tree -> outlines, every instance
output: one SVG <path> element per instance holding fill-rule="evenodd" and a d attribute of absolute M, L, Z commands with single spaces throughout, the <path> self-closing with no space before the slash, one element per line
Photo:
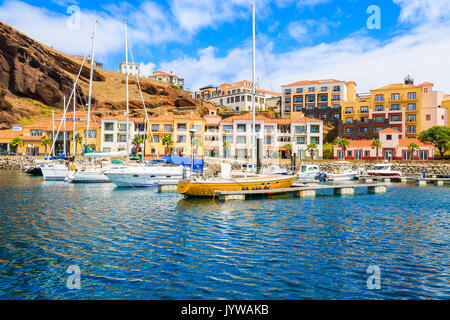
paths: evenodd
<path fill-rule="evenodd" d="M 171 135 L 168 135 L 163 138 L 162 143 L 165 147 L 165 155 L 167 156 L 170 150 L 170 149 L 174 144 L 174 142 Z"/>
<path fill-rule="evenodd" d="M 318 150 L 318 146 L 314 143 L 309 143 L 311 144 L 307 145 L 307 152 L 309 152 L 311 156 L 311 159 L 314 159 L 314 153 Z"/>
<path fill-rule="evenodd" d="M 379 140 L 374 138 L 372 142 L 372 149 L 376 149 L 376 155 L 378 161 L 379 158 L 379 148 L 380 150 L 383 146 L 382 142 Z"/>
<path fill-rule="evenodd" d="M 228 152 L 231 147 L 231 143 L 228 141 L 223 141 L 224 155 L 225 158 L 227 158 Z"/>
<path fill-rule="evenodd" d="M 291 157 L 292 150 L 293 148 L 291 144 L 286 144 L 282 147 L 285 148 L 288 154 L 288 156 L 287 154 L 289 160 Z"/>
<path fill-rule="evenodd" d="M 18 147 L 22 147 L 23 145 L 23 141 L 20 137 L 17 137 L 13 138 L 10 142 L 10 146 L 16 149 Z M 17 150 L 16 151 L 17 153 Z"/>
<path fill-rule="evenodd" d="M 444 155 L 446 151 L 450 149 L 450 128 L 443 126 L 434 126 L 429 129 L 423 132 L 419 135 L 419 139 L 424 142 L 432 143 L 439 151 L 442 159 L 444 159 Z"/>
<path fill-rule="evenodd" d="M 133 145 L 135 145 L 134 152 L 135 154 L 138 151 L 141 145 L 144 141 L 143 137 L 139 135 L 140 136 L 136 136 L 133 140 Z"/>
<path fill-rule="evenodd" d="M 325 143 L 323 147 L 323 154 L 325 159 L 333 159 L 334 153 L 334 146 L 333 144 L 328 142 L 329 143 Z"/>
<path fill-rule="evenodd" d="M 193 140 L 193 147 L 194 147 L 196 152 L 194 153 L 198 155 L 198 150 L 203 144 L 202 139 L 199 137 L 194 137 Z"/>
<path fill-rule="evenodd" d="M 51 139 L 47 138 L 43 138 L 41 141 L 41 145 L 45 147 L 45 154 L 47 154 L 47 147 L 51 145 L 52 145 L 52 143 Z"/>
<path fill-rule="evenodd" d="M 338 137 L 334 140 L 334 145 L 336 145 L 343 150 L 344 154 L 344 159 L 346 153 L 347 147 L 350 143 L 349 139 Z"/>
<path fill-rule="evenodd" d="M 77 154 L 78 143 L 79 144 L 82 146 L 83 141 L 83 137 L 77 133 L 76 132 L 75 139 L 75 154 Z"/>
<path fill-rule="evenodd" d="M 409 143 L 411 144 L 407 145 L 408 148 L 411 152 L 411 160 L 415 159 L 414 158 L 414 154 L 415 150 L 418 150 L 419 148 L 419 146 L 415 143 Z"/>

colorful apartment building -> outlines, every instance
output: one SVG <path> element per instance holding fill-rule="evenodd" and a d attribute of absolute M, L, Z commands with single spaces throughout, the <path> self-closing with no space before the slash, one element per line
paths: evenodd
<path fill-rule="evenodd" d="M 435 149 L 434 145 L 428 143 L 424 143 L 417 139 L 406 138 L 402 138 L 403 134 L 401 132 L 391 128 L 387 128 L 378 132 L 379 140 L 382 144 L 382 147 L 378 149 L 378 160 L 434 160 Z M 351 140 L 350 143 L 345 150 L 341 147 L 335 146 L 334 151 L 334 159 L 343 160 L 377 160 L 377 152 L 376 148 L 372 146 L 372 140 Z M 407 146 L 413 143 L 419 147 L 413 153 L 411 148 Z"/>
<path fill-rule="evenodd" d="M 162 82 L 172 84 L 179 87 L 184 88 L 184 79 L 181 78 L 173 74 L 172 72 L 169 74 L 162 71 L 154 71 L 153 74 L 148 77 L 150 79 L 156 80 Z"/>
<path fill-rule="evenodd" d="M 132 75 L 133 77 L 140 76 L 140 64 L 129 62 L 128 63 L 122 62 L 119 66 L 119 73 L 123 75 L 126 75 L 128 69 L 128 74 L 131 78 Z"/>
<path fill-rule="evenodd" d="M 404 79 L 404 83 L 396 84 L 391 84 L 371 91 L 370 94 L 360 95 L 355 95 L 355 99 L 350 99 L 342 104 L 342 116 L 343 125 L 339 135 L 352 140 L 369 140 L 379 137 L 379 132 L 387 128 L 393 128 L 401 133 L 401 137 L 410 139 L 417 138 L 421 132 L 437 125 L 442 126 L 448 125 L 448 111 L 443 104 L 443 100 L 444 96 L 442 92 L 433 91 L 434 84 L 427 82 L 418 85 L 414 85 L 414 79 L 408 76 Z"/>
<path fill-rule="evenodd" d="M 77 142 L 75 147 L 73 144 L 73 113 L 67 113 L 63 122 L 63 114 L 56 114 L 54 122 L 51 120 L 41 123 L 30 125 L 16 125 L 10 130 L 0 130 L 0 150 L 3 152 L 8 152 L 35 156 L 36 155 L 45 155 L 46 152 L 49 153 L 51 149 L 51 145 L 46 147 L 42 144 L 42 140 L 47 138 L 53 141 L 53 133 L 55 137 L 55 155 L 63 154 L 65 150 L 66 155 L 73 155 L 75 151 L 77 155 L 82 155 L 87 134 L 87 113 L 80 112 L 76 114 L 75 120 L 77 133 L 81 138 L 82 146 Z M 100 119 L 91 115 L 90 128 L 90 132 L 89 147 L 94 150 L 100 150 L 101 143 L 100 138 Z M 20 138 L 23 142 L 23 146 L 17 147 L 13 147 L 10 143 L 13 138 Z M 65 135 L 66 147 L 64 149 L 64 137 Z"/>
<path fill-rule="evenodd" d="M 223 84 L 219 86 L 211 85 L 202 88 L 196 94 L 196 99 L 203 99 L 210 102 L 239 112 L 243 111 L 247 112 L 252 110 L 253 106 L 253 101 L 252 97 L 253 91 L 253 86 L 252 82 L 245 80 L 232 84 Z M 273 92 L 257 88 L 256 90 L 255 105 L 257 111 L 267 110 L 268 106 L 273 106 L 273 100 L 281 97 L 280 93 Z"/>
<path fill-rule="evenodd" d="M 259 115 L 255 116 L 255 130 L 263 140 L 265 158 L 277 158 L 288 159 L 292 152 L 302 159 L 310 157 L 306 147 L 311 143 L 315 143 L 318 147 L 314 157 L 319 158 L 323 156 L 323 122 L 320 120 L 307 118 L 299 115 L 291 119 L 274 119 Z M 251 137 L 252 129 L 252 113 L 245 114 L 231 117 L 223 119 L 219 116 L 213 115 L 205 116 L 206 125 L 205 138 L 205 157 L 211 157 L 232 158 L 242 160 L 252 158 L 252 141 Z"/>
<path fill-rule="evenodd" d="M 319 119 L 325 122 L 333 122 L 337 128 L 341 116 L 341 107 L 342 103 L 351 100 L 355 95 L 356 83 L 352 81 L 348 82 L 332 79 L 324 79 L 326 80 L 300 81 L 286 85 L 282 85 L 282 103 L 281 112 L 283 118 L 287 118 L 296 113 L 303 113 L 306 117 Z"/>

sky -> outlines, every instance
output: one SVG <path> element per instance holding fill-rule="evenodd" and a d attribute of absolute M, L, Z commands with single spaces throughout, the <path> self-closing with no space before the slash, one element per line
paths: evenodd
<path fill-rule="evenodd" d="M 427 81 L 435 83 L 435 90 L 450 93 L 450 20 L 450 0 L 271 0 L 254 0 L 256 11 L 257 48 L 256 57 L 257 80 L 259 88 L 280 92 L 280 86 L 301 80 L 334 79 L 357 82 L 360 94 L 390 83 L 400 83 L 408 73 L 419 83 Z M 94 18 L 98 22 L 95 46 L 95 60 L 103 63 L 105 69 L 118 71 L 120 62 L 125 61 L 124 36 L 124 19 L 128 24 L 129 41 L 134 62 L 141 63 L 141 74 L 147 76 L 157 69 L 173 73 L 185 79 L 185 87 L 195 91 L 206 85 L 236 82 L 245 79 L 252 80 L 252 39 L 251 0 L 182 0 L 158 1 L 140 0 L 95 2 L 84 0 L 0 0 L 0 20 L 41 42 L 67 54 L 87 55 L 90 51 Z"/>

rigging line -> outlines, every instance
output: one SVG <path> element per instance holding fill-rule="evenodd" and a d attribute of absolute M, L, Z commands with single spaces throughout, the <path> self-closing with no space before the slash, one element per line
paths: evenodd
<path fill-rule="evenodd" d="M 140 95 L 143 105 L 145 112 L 145 117 L 147 121 L 151 136 L 153 145 L 155 150 L 155 154 L 157 158 L 158 156 L 156 145 L 153 134 L 152 129 L 148 115 L 148 111 L 146 106 L 141 87 L 138 74 L 136 74 L 136 78 Z M 132 52 L 131 47 L 129 44 L 128 48 L 133 65 L 134 63 L 134 58 Z"/>
<path fill-rule="evenodd" d="M 273 86 L 271 75 L 267 61 L 264 51 L 265 51 L 265 47 L 264 47 L 259 51 L 261 51 L 263 59 L 263 60 L 265 66 L 266 72 L 269 82 L 270 87 L 272 92 L 275 92 Z M 260 34 L 261 34 L 261 32 L 258 26 L 258 24 L 256 21 L 256 25 L 257 33 Z"/>
<path fill-rule="evenodd" d="M 64 106 L 63 119 L 65 119 L 66 114 L 70 104 L 70 102 L 72 98 L 75 94 L 75 86 L 73 90 L 72 88 L 72 92 L 68 103 Z M 86 53 L 83 60 L 79 71 L 77 77 L 75 81 L 75 84 L 78 84 L 79 79 L 86 60 L 87 53 Z M 51 155 L 55 147 L 55 143 L 56 141 L 55 137 L 51 137 L 53 138 L 52 148 L 50 149 L 50 153 L 46 156 L 49 157 Z M 58 137 L 62 126 L 63 122 L 61 119 L 59 127 L 56 134 L 56 137 Z M 54 130 L 54 128 L 51 129 Z"/>

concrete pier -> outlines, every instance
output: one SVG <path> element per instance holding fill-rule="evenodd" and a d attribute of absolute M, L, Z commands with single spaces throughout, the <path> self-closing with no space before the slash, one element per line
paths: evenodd
<path fill-rule="evenodd" d="M 354 187 L 344 187 L 342 188 L 335 188 L 334 190 L 334 194 L 337 195 L 353 195 L 355 194 L 355 190 Z"/>
<path fill-rule="evenodd" d="M 172 192 L 177 191 L 178 183 L 176 182 L 171 183 L 163 182 L 159 182 L 157 183 L 158 191 L 159 193 L 166 192 Z"/>

